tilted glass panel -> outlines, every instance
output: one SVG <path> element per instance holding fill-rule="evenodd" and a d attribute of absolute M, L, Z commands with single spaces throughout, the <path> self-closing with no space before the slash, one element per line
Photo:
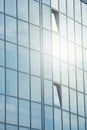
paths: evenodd
<path fill-rule="evenodd" d="M 6 66 L 9 68 L 17 69 L 17 46 L 13 44 L 7 43 L 6 41 Z"/>
<path fill-rule="evenodd" d="M 47 129 L 52 130 L 53 130 L 53 108 L 51 107 L 45 106 L 45 130 L 49 130 Z"/>
<path fill-rule="evenodd" d="M 51 18 L 51 12 L 50 7 L 49 7 L 45 5 L 42 6 L 43 16 L 43 27 L 49 29 L 50 31 L 51 27 L 51 20 L 50 22 Z"/>
<path fill-rule="evenodd" d="M 29 73 L 29 50 L 25 48 L 21 47 L 17 48 L 19 49 L 19 70 L 24 72 Z"/>
<path fill-rule="evenodd" d="M 9 95 L 13 96 L 17 96 L 17 72 L 12 70 L 7 69 L 6 72 L 6 94 Z"/>
<path fill-rule="evenodd" d="M 74 113 L 77 113 L 77 104 L 76 95 L 76 91 L 75 91 L 71 89 L 70 90 L 70 111 Z"/>
<path fill-rule="evenodd" d="M 23 46 L 29 47 L 29 40 L 28 27 L 28 23 L 23 22 L 18 20 L 18 44 L 19 44 Z"/>
<path fill-rule="evenodd" d="M 30 24 L 30 48 L 37 50 L 40 50 L 40 28 L 36 26 L 34 26 Z"/>
<path fill-rule="evenodd" d="M 30 51 L 31 53 L 31 74 L 38 75 L 40 76 L 40 53 L 35 51 Z"/>
<path fill-rule="evenodd" d="M 23 73 L 19 73 L 19 96 L 20 98 L 29 99 L 29 75 Z"/>
<path fill-rule="evenodd" d="M 17 32 L 16 23 L 16 19 L 15 19 L 11 17 L 6 16 L 6 40 L 16 43 L 17 41 Z"/>
<path fill-rule="evenodd" d="M 54 123 L 55 127 L 54 125 L 55 129 L 56 130 L 62 130 L 61 117 L 61 111 L 58 109 L 54 108 Z"/>
<path fill-rule="evenodd" d="M 37 24 L 35 25 L 39 25 L 39 3 L 33 0 L 30 0 L 29 6 L 30 5 L 29 7 L 30 11 L 30 23 Z"/>
<path fill-rule="evenodd" d="M 18 18 L 28 21 L 28 0 L 18 0 Z"/>
<path fill-rule="evenodd" d="M 52 105 L 53 104 L 52 99 L 52 81 L 46 80 L 44 80 L 44 103 L 47 104 Z"/>
<path fill-rule="evenodd" d="M 31 106 L 31 126 L 32 128 L 41 129 L 41 105 L 36 103 L 33 103 L 32 101 Z"/>
<path fill-rule="evenodd" d="M 17 99 L 15 98 L 10 97 L 6 97 L 6 122 L 12 124 L 17 124 Z"/>
<path fill-rule="evenodd" d="M 0 65 L 3 66 L 4 66 L 4 41 L 1 41 L 0 39 Z"/>
<path fill-rule="evenodd" d="M 41 102 L 41 79 L 37 77 L 31 76 L 31 100 L 34 101 Z"/>
<path fill-rule="evenodd" d="M 4 15 L 0 13 L 0 38 L 4 39 Z"/>
<path fill-rule="evenodd" d="M 4 110 L 5 106 L 5 97 L 2 95 L 0 95 L 0 121 L 3 122 L 5 121 L 5 108 Z M 2 130 L 2 129 L 1 128 L 1 130 Z"/>
<path fill-rule="evenodd" d="M 5 13 L 16 17 L 16 0 L 11 1 L 13 0 L 6 0 L 5 3 Z"/>
<path fill-rule="evenodd" d="M 4 68 L 1 68 L 0 66 L 0 93 L 5 93 L 5 73 Z"/>
<path fill-rule="evenodd" d="M 30 105 L 29 101 L 21 100 L 19 100 L 19 125 L 29 127 L 30 125 Z"/>

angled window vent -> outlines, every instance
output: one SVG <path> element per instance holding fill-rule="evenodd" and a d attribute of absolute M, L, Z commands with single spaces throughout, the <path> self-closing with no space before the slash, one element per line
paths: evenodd
<path fill-rule="evenodd" d="M 61 106 L 61 86 L 56 82 L 53 83 L 54 95 L 54 105 L 57 106 Z"/>

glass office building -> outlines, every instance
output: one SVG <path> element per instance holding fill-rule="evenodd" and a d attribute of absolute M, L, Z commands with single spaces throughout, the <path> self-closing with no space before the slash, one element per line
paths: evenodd
<path fill-rule="evenodd" d="M 86 0 L 29 0 L 0 0 L 0 130 L 87 130 L 87 7 Z"/>

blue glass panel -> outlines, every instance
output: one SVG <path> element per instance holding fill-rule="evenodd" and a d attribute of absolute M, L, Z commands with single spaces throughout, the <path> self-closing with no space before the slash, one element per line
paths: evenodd
<path fill-rule="evenodd" d="M 19 73 L 19 97 L 22 98 L 29 99 L 29 75 L 23 74 L 24 73 Z"/>
<path fill-rule="evenodd" d="M 19 100 L 19 125 L 24 126 L 25 126 L 29 127 L 30 125 L 30 106 L 29 101 L 21 100 Z"/>
<path fill-rule="evenodd" d="M 5 128 L 4 124 L 1 124 L 0 122 L 0 130 L 5 130 Z"/>
<path fill-rule="evenodd" d="M 3 66 L 4 64 L 4 42 L 0 40 L 0 65 Z"/>
<path fill-rule="evenodd" d="M 4 10 L 4 0 L 0 0 L 0 11 L 3 12 Z"/>
<path fill-rule="evenodd" d="M 17 99 L 16 98 L 6 97 L 6 122 L 12 124 L 17 124 Z"/>
<path fill-rule="evenodd" d="M 28 0 L 18 0 L 18 17 L 21 19 L 28 21 Z"/>
<path fill-rule="evenodd" d="M 18 130 L 17 126 L 10 125 L 6 125 L 6 130 Z"/>
<path fill-rule="evenodd" d="M 6 94 L 8 95 L 17 96 L 17 72 L 16 71 L 8 70 L 7 68 L 6 73 Z"/>
<path fill-rule="evenodd" d="M 4 120 L 5 114 L 5 108 L 4 110 L 5 106 L 5 99 L 3 95 L 0 95 L 0 121 L 3 122 L 4 122 L 5 118 Z M 1 128 L 0 130 L 2 130 Z"/>
<path fill-rule="evenodd" d="M 13 0 L 6 0 L 5 3 L 5 13 L 13 16 L 16 16 L 16 0 L 11 1 Z"/>
<path fill-rule="evenodd" d="M 5 93 L 5 78 L 4 75 L 5 77 L 4 73 L 4 69 L 2 68 L 0 68 L 0 93 Z"/>
<path fill-rule="evenodd" d="M 0 38 L 2 38 L 3 40 L 4 36 L 4 15 L 2 14 L 0 14 Z"/>
<path fill-rule="evenodd" d="M 17 35 L 16 37 L 17 33 L 16 29 L 17 31 L 16 26 L 16 19 L 6 16 L 6 40 L 16 43 L 17 39 Z"/>
<path fill-rule="evenodd" d="M 17 46 L 13 44 L 7 43 L 6 44 L 6 66 L 10 68 L 17 69 Z"/>

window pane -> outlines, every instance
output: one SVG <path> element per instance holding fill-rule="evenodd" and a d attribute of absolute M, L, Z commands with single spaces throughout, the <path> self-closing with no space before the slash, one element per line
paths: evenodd
<path fill-rule="evenodd" d="M 29 73 L 29 53 L 28 49 L 21 47 L 19 47 L 19 70 L 25 72 Z"/>
<path fill-rule="evenodd" d="M 17 35 L 16 37 L 17 34 L 16 27 L 16 19 L 6 16 L 6 40 L 16 43 L 17 39 Z M 14 32 L 14 33 L 13 34 L 13 32 Z"/>
<path fill-rule="evenodd" d="M 41 129 L 41 105 L 40 104 L 32 103 L 31 104 L 31 124 L 32 128 Z"/>
<path fill-rule="evenodd" d="M 87 13 L 87 8 L 86 4 L 82 3 L 82 23 L 87 26 L 87 16 L 86 11 Z"/>
<path fill-rule="evenodd" d="M 19 127 L 19 130 L 31 130 L 29 128 L 25 128 Z"/>
<path fill-rule="evenodd" d="M 83 71 L 79 69 L 77 69 L 77 88 L 78 90 L 83 92 Z"/>
<path fill-rule="evenodd" d="M 4 69 L 0 67 L 0 93 L 5 93 L 5 78 Z"/>
<path fill-rule="evenodd" d="M 4 15 L 2 14 L 0 14 L 0 38 L 2 38 L 3 40 L 4 36 Z"/>
<path fill-rule="evenodd" d="M 6 94 L 8 95 L 17 96 L 17 72 L 12 70 L 7 69 L 6 72 Z"/>
<path fill-rule="evenodd" d="M 42 0 L 43 3 L 49 5 L 50 5 L 50 0 Z"/>
<path fill-rule="evenodd" d="M 50 107 L 45 106 L 45 130 L 53 130 L 53 109 L 54 108 Z"/>
<path fill-rule="evenodd" d="M 85 95 L 85 104 L 86 116 L 87 118 L 87 103 L 86 98 L 87 100 L 87 95 Z"/>
<path fill-rule="evenodd" d="M 86 48 L 87 48 L 87 27 L 83 26 L 82 25 L 83 29 L 83 47 Z"/>
<path fill-rule="evenodd" d="M 10 125 L 6 125 L 6 130 L 18 130 L 17 126 Z"/>
<path fill-rule="evenodd" d="M 39 3 L 33 0 L 30 0 L 30 23 L 32 23 L 38 25 L 39 25 Z"/>
<path fill-rule="evenodd" d="M 4 66 L 4 42 L 0 40 L 0 65 L 3 66 Z"/>
<path fill-rule="evenodd" d="M 78 113 L 79 115 L 83 115 L 84 117 L 84 95 L 83 94 L 78 92 Z"/>
<path fill-rule="evenodd" d="M 76 95 L 76 91 L 70 89 L 70 108 L 71 112 L 76 113 L 77 113 L 77 108 Z"/>
<path fill-rule="evenodd" d="M 80 0 L 75 0 L 75 20 L 79 22 L 81 22 L 81 9 Z"/>
<path fill-rule="evenodd" d="M 4 124 L 1 124 L 0 122 L 0 130 L 5 130 L 5 128 Z"/>
<path fill-rule="evenodd" d="M 28 0 L 18 0 L 18 17 L 21 19 L 28 21 Z"/>
<path fill-rule="evenodd" d="M 55 130 L 62 130 L 61 121 L 61 111 L 60 110 L 55 108 L 54 111 L 54 120 Z"/>
<path fill-rule="evenodd" d="M 17 69 L 17 46 L 13 44 L 7 43 L 6 44 L 6 66 L 10 68 Z"/>
<path fill-rule="evenodd" d="M 51 20 L 50 22 L 51 18 L 51 14 L 50 7 L 44 5 L 42 6 L 43 14 L 43 27 L 49 29 L 51 29 Z"/>
<path fill-rule="evenodd" d="M 47 79 L 52 79 L 52 70 L 51 61 L 51 57 L 47 55 L 44 55 L 44 77 L 49 78 Z"/>
<path fill-rule="evenodd" d="M 87 93 L 87 72 L 84 72 L 84 80 L 85 90 L 86 95 Z"/>
<path fill-rule="evenodd" d="M 78 129 L 77 120 L 77 115 L 71 114 L 71 130 L 77 130 Z"/>
<path fill-rule="evenodd" d="M 79 130 L 85 130 L 85 118 L 83 118 L 79 117 Z"/>
<path fill-rule="evenodd" d="M 81 34 L 82 36 L 81 31 L 81 24 L 78 24 L 76 21 L 75 23 L 75 36 L 76 40 L 75 38 L 77 44 L 79 45 L 83 44 L 81 42 Z"/>
<path fill-rule="evenodd" d="M 52 101 L 52 81 L 46 80 L 44 80 L 44 100 L 45 104 L 53 105 L 51 104 L 53 104 Z M 48 94 L 48 92 L 49 92 L 49 93 Z"/>
<path fill-rule="evenodd" d="M 76 63 L 77 67 L 82 68 L 82 48 L 78 46 L 76 46 Z"/>
<path fill-rule="evenodd" d="M 86 59 L 87 54 L 87 50 L 85 49 L 83 49 L 84 62 L 84 70 L 86 70 L 87 72 L 87 57 Z"/>
<path fill-rule="evenodd" d="M 39 27 L 31 25 L 30 26 L 30 48 L 37 50 L 40 50 L 40 31 Z"/>
<path fill-rule="evenodd" d="M 58 27 L 59 23 L 58 25 L 59 21 L 59 16 L 58 12 L 56 12 L 53 8 L 52 13 L 52 31 L 56 32 L 60 31 L 57 29 L 59 29 L 59 25 Z"/>
<path fill-rule="evenodd" d="M 40 53 L 39 53 L 35 51 L 31 51 L 31 73 L 35 75 L 40 75 Z"/>
<path fill-rule="evenodd" d="M 17 99 L 16 98 L 6 97 L 6 122 L 9 123 L 13 124 L 17 124 Z"/>
<path fill-rule="evenodd" d="M 53 8 L 57 10 L 58 10 L 58 0 L 55 0 L 55 3 L 54 0 L 51 0 L 51 4 L 52 8 Z"/>
<path fill-rule="evenodd" d="M 28 40 L 29 42 L 28 37 L 29 39 L 28 30 L 28 24 L 24 22 L 20 21 L 18 21 L 18 42 L 20 45 L 28 47 L 29 45 Z"/>
<path fill-rule="evenodd" d="M 69 18 L 68 19 L 68 39 L 72 41 L 74 41 L 74 21 Z"/>
<path fill-rule="evenodd" d="M 13 15 L 11 16 L 16 16 L 16 0 L 11 1 L 13 0 L 6 0 L 5 3 L 5 10 L 6 14 Z"/>
<path fill-rule="evenodd" d="M 2 0 L 0 0 L 0 12 L 3 12 L 4 10 L 4 1 Z"/>
<path fill-rule="evenodd" d="M 60 3 L 59 7 L 60 5 L 60 11 L 64 13 L 66 13 L 66 0 L 60 0 L 59 4 Z"/>
<path fill-rule="evenodd" d="M 74 12 L 73 7 L 73 0 L 67 0 L 67 15 L 72 18 L 73 18 L 73 10 Z"/>
<path fill-rule="evenodd" d="M 75 67 L 70 65 L 69 66 L 69 83 L 70 87 L 76 89 L 76 78 Z M 73 76 L 73 81 L 72 79 Z"/>
<path fill-rule="evenodd" d="M 19 73 L 19 97 L 22 98 L 29 99 L 29 75 L 21 73 Z"/>
<path fill-rule="evenodd" d="M 39 102 L 41 102 L 41 79 L 36 77 L 31 76 L 31 100 Z"/>
<path fill-rule="evenodd" d="M 61 86 L 63 87 L 61 87 L 62 89 L 62 105 L 63 109 L 68 110 L 69 110 L 69 98 L 68 87 Z"/>
<path fill-rule="evenodd" d="M 43 45 L 44 53 L 51 54 L 51 35 L 50 31 L 48 31 L 44 29 L 43 32 Z"/>
<path fill-rule="evenodd" d="M 63 112 L 63 129 L 68 130 L 70 130 L 70 126 L 69 123 L 70 125 L 69 118 L 69 113 L 65 112 Z"/>
<path fill-rule="evenodd" d="M 2 95 L 0 95 L 0 121 L 3 122 L 4 122 L 5 118 L 4 120 L 5 114 L 5 97 Z M 2 129 L 1 128 L 1 130 L 2 130 Z"/>
<path fill-rule="evenodd" d="M 30 125 L 30 106 L 29 101 L 21 100 L 19 100 L 19 125 L 24 126 L 25 126 L 29 127 Z"/>

